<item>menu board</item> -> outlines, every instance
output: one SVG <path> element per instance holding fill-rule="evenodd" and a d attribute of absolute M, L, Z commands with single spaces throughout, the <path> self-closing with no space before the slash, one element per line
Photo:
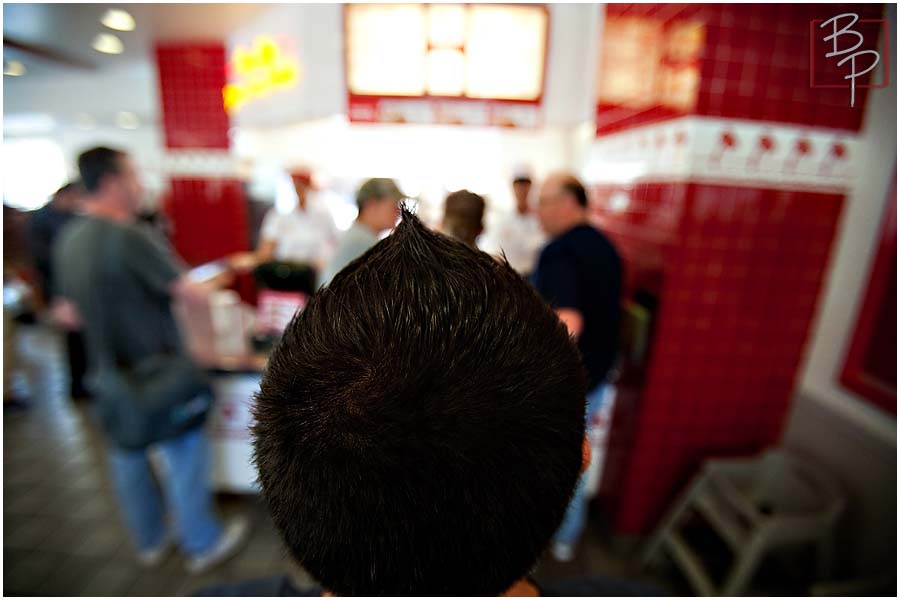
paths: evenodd
<path fill-rule="evenodd" d="M 431 122 L 517 126 L 536 126 L 543 87 L 549 13 L 544 5 L 446 5 L 352 4 L 345 7 L 345 44 L 346 76 L 351 120 L 377 122 Z"/>
<path fill-rule="evenodd" d="M 597 105 L 597 135 L 611 133 L 618 124 L 637 118 L 649 119 L 655 114 L 657 120 L 662 117 L 672 117 L 691 113 L 695 108 L 699 92 L 701 60 L 705 42 L 705 27 L 703 23 L 689 20 L 674 20 L 665 22 L 649 17 L 607 15 L 601 40 L 596 89 Z"/>

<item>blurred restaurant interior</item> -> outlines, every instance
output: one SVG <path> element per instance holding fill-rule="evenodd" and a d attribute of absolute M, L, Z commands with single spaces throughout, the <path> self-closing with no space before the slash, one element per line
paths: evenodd
<path fill-rule="evenodd" d="M 260 267 L 268 223 L 310 205 L 326 215 L 321 244 L 337 243 L 359 217 L 358 190 L 367 178 L 391 178 L 426 225 L 441 228 L 447 194 L 466 188 L 487 200 L 479 248 L 499 254 L 502 224 L 518 211 L 513 180 L 533 180 L 532 211 L 543 179 L 558 171 L 572 172 L 586 185 L 590 222 L 614 244 L 624 264 L 620 350 L 599 411 L 590 416 L 593 458 L 587 473 L 590 519 L 573 557 L 545 552 L 532 576 L 539 583 L 602 574 L 650 584 L 675 595 L 896 595 L 896 122 L 896 5 L 890 4 L 3 4 L 4 393 L 3 494 L 3 595 L 189 595 L 206 585 L 287 574 L 297 586 L 314 582 L 286 556 L 259 494 L 251 458 L 250 406 L 271 347 L 296 310 L 302 310 L 316 288 L 292 272 Z M 74 398 L 70 338 L 50 316 L 54 293 L 42 282 L 30 225 L 65 183 L 78 179 L 78 155 L 98 145 L 128 152 L 143 184 L 139 213 L 199 279 L 228 275 L 228 282 L 204 303 L 174 306 L 182 337 L 211 380 L 214 400 L 206 426 L 212 457 L 210 477 L 220 515 L 250 515 L 249 537 L 234 557 L 200 573 L 186 572 L 177 554 L 148 569 L 135 560 L 113 490 L 91 399 Z M 841 63 L 820 25 L 852 12 L 866 58 Z M 324 254 L 308 260 L 314 275 L 328 259 Z M 875 52 L 879 59 L 871 71 L 858 75 Z"/>

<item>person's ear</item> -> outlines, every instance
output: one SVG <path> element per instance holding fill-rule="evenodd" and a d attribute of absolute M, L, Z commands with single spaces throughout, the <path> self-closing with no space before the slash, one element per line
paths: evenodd
<path fill-rule="evenodd" d="M 580 473 L 583 474 L 586 472 L 590 465 L 592 456 L 592 452 L 590 442 L 586 433 L 583 438 L 582 451 L 582 463 Z"/>

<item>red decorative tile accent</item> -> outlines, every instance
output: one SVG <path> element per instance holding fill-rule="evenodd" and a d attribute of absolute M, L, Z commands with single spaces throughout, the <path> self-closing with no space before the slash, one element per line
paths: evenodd
<path fill-rule="evenodd" d="M 181 257 L 190 265 L 196 265 L 223 257 L 231 253 L 249 250 L 246 203 L 241 181 L 234 179 L 174 178 L 170 182 L 170 191 L 164 203 L 164 210 L 171 220 L 173 227 L 173 245 Z"/>
<path fill-rule="evenodd" d="M 197 44 L 193 43 L 157 44 L 156 57 L 159 76 L 163 124 L 167 148 L 210 148 L 227 149 L 229 145 L 228 131 L 229 119 L 223 104 L 222 90 L 226 82 L 226 59 L 224 43 Z"/>

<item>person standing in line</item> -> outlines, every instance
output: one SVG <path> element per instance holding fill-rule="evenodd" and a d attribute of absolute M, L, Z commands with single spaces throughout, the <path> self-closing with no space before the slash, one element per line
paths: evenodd
<path fill-rule="evenodd" d="M 381 233 L 395 226 L 400 215 L 400 203 L 405 197 L 393 179 L 384 178 L 372 178 L 363 183 L 357 193 L 358 216 L 341 239 L 334 255 L 319 279 L 318 287 L 325 286 L 347 265 L 377 243 Z"/>
<path fill-rule="evenodd" d="M 549 302 L 576 342 L 588 373 L 587 422 L 600 409 L 606 378 L 613 364 L 617 350 L 623 268 L 618 252 L 606 236 L 589 224 L 587 193 L 581 182 L 571 174 L 560 173 L 549 176 L 542 184 L 539 195 L 538 216 L 542 227 L 552 240 L 542 249 L 532 281 L 542 297 Z M 565 562 L 572 560 L 587 520 L 587 501 L 584 490 L 585 482 L 583 477 L 576 490 L 564 520 L 556 534 L 551 552 L 558 561 Z"/>
<path fill-rule="evenodd" d="M 448 195 L 445 201 L 444 214 L 441 227 L 441 231 L 465 243 L 471 247 L 477 249 L 477 242 L 484 229 L 483 221 L 486 205 L 485 199 L 481 196 L 467 190 L 459 190 Z"/>
<path fill-rule="evenodd" d="M 540 251 L 546 240 L 530 202 L 532 183 L 531 174 L 524 170 L 515 173 L 512 184 L 515 200 L 515 210 L 501 217 L 489 233 L 498 249 L 502 251 L 513 268 L 527 279 L 533 271 Z"/>
<path fill-rule="evenodd" d="M 84 191 L 80 181 L 72 181 L 61 187 L 47 204 L 30 214 L 28 221 L 28 241 L 35 266 L 40 276 L 43 299 L 45 303 L 51 303 L 54 288 L 52 262 L 52 250 L 59 233 L 72 219 L 77 217 Z M 65 336 L 70 379 L 70 397 L 74 399 L 88 398 L 90 394 L 83 383 L 87 367 L 83 336 L 79 331 L 66 331 Z"/>
<path fill-rule="evenodd" d="M 308 264 L 319 273 L 327 263 L 337 241 L 337 231 L 330 213 L 311 204 L 308 193 L 313 189 L 312 176 L 308 170 L 301 169 L 290 173 L 297 196 L 297 207 L 289 213 L 283 214 L 272 208 L 264 218 L 260 234 L 260 241 L 255 254 L 257 264 L 273 261 L 300 263 Z"/>
<path fill-rule="evenodd" d="M 107 443 L 112 479 L 122 514 L 143 566 L 159 565 L 171 548 L 174 537 L 187 559 L 186 567 L 192 574 L 206 571 L 236 553 L 247 537 L 248 522 L 241 516 L 224 525 L 216 515 L 209 480 L 209 456 L 206 436 L 202 424 L 206 409 L 198 409 L 198 401 L 208 407 L 208 395 L 193 395 L 178 407 L 184 428 L 173 432 L 171 427 L 141 448 L 122 441 L 134 432 L 136 422 L 146 423 L 147 408 L 132 395 L 144 369 L 169 357 L 177 359 L 164 364 L 189 364 L 172 311 L 173 299 L 204 301 L 213 289 L 190 278 L 161 239 L 135 223 L 142 189 L 136 169 L 126 152 L 99 146 L 79 155 L 78 166 L 86 193 L 82 217 L 68 225 L 60 234 L 53 256 L 56 296 L 52 311 L 57 322 L 66 327 L 84 331 L 88 351 L 89 383 L 95 398 L 97 412 Z M 152 449 L 160 456 L 159 483 L 166 499 L 165 505 L 155 483 L 148 455 Z M 173 514 L 171 533 L 164 515 L 167 507 Z M 171 372 L 163 372 L 154 385 L 164 385 Z"/>

